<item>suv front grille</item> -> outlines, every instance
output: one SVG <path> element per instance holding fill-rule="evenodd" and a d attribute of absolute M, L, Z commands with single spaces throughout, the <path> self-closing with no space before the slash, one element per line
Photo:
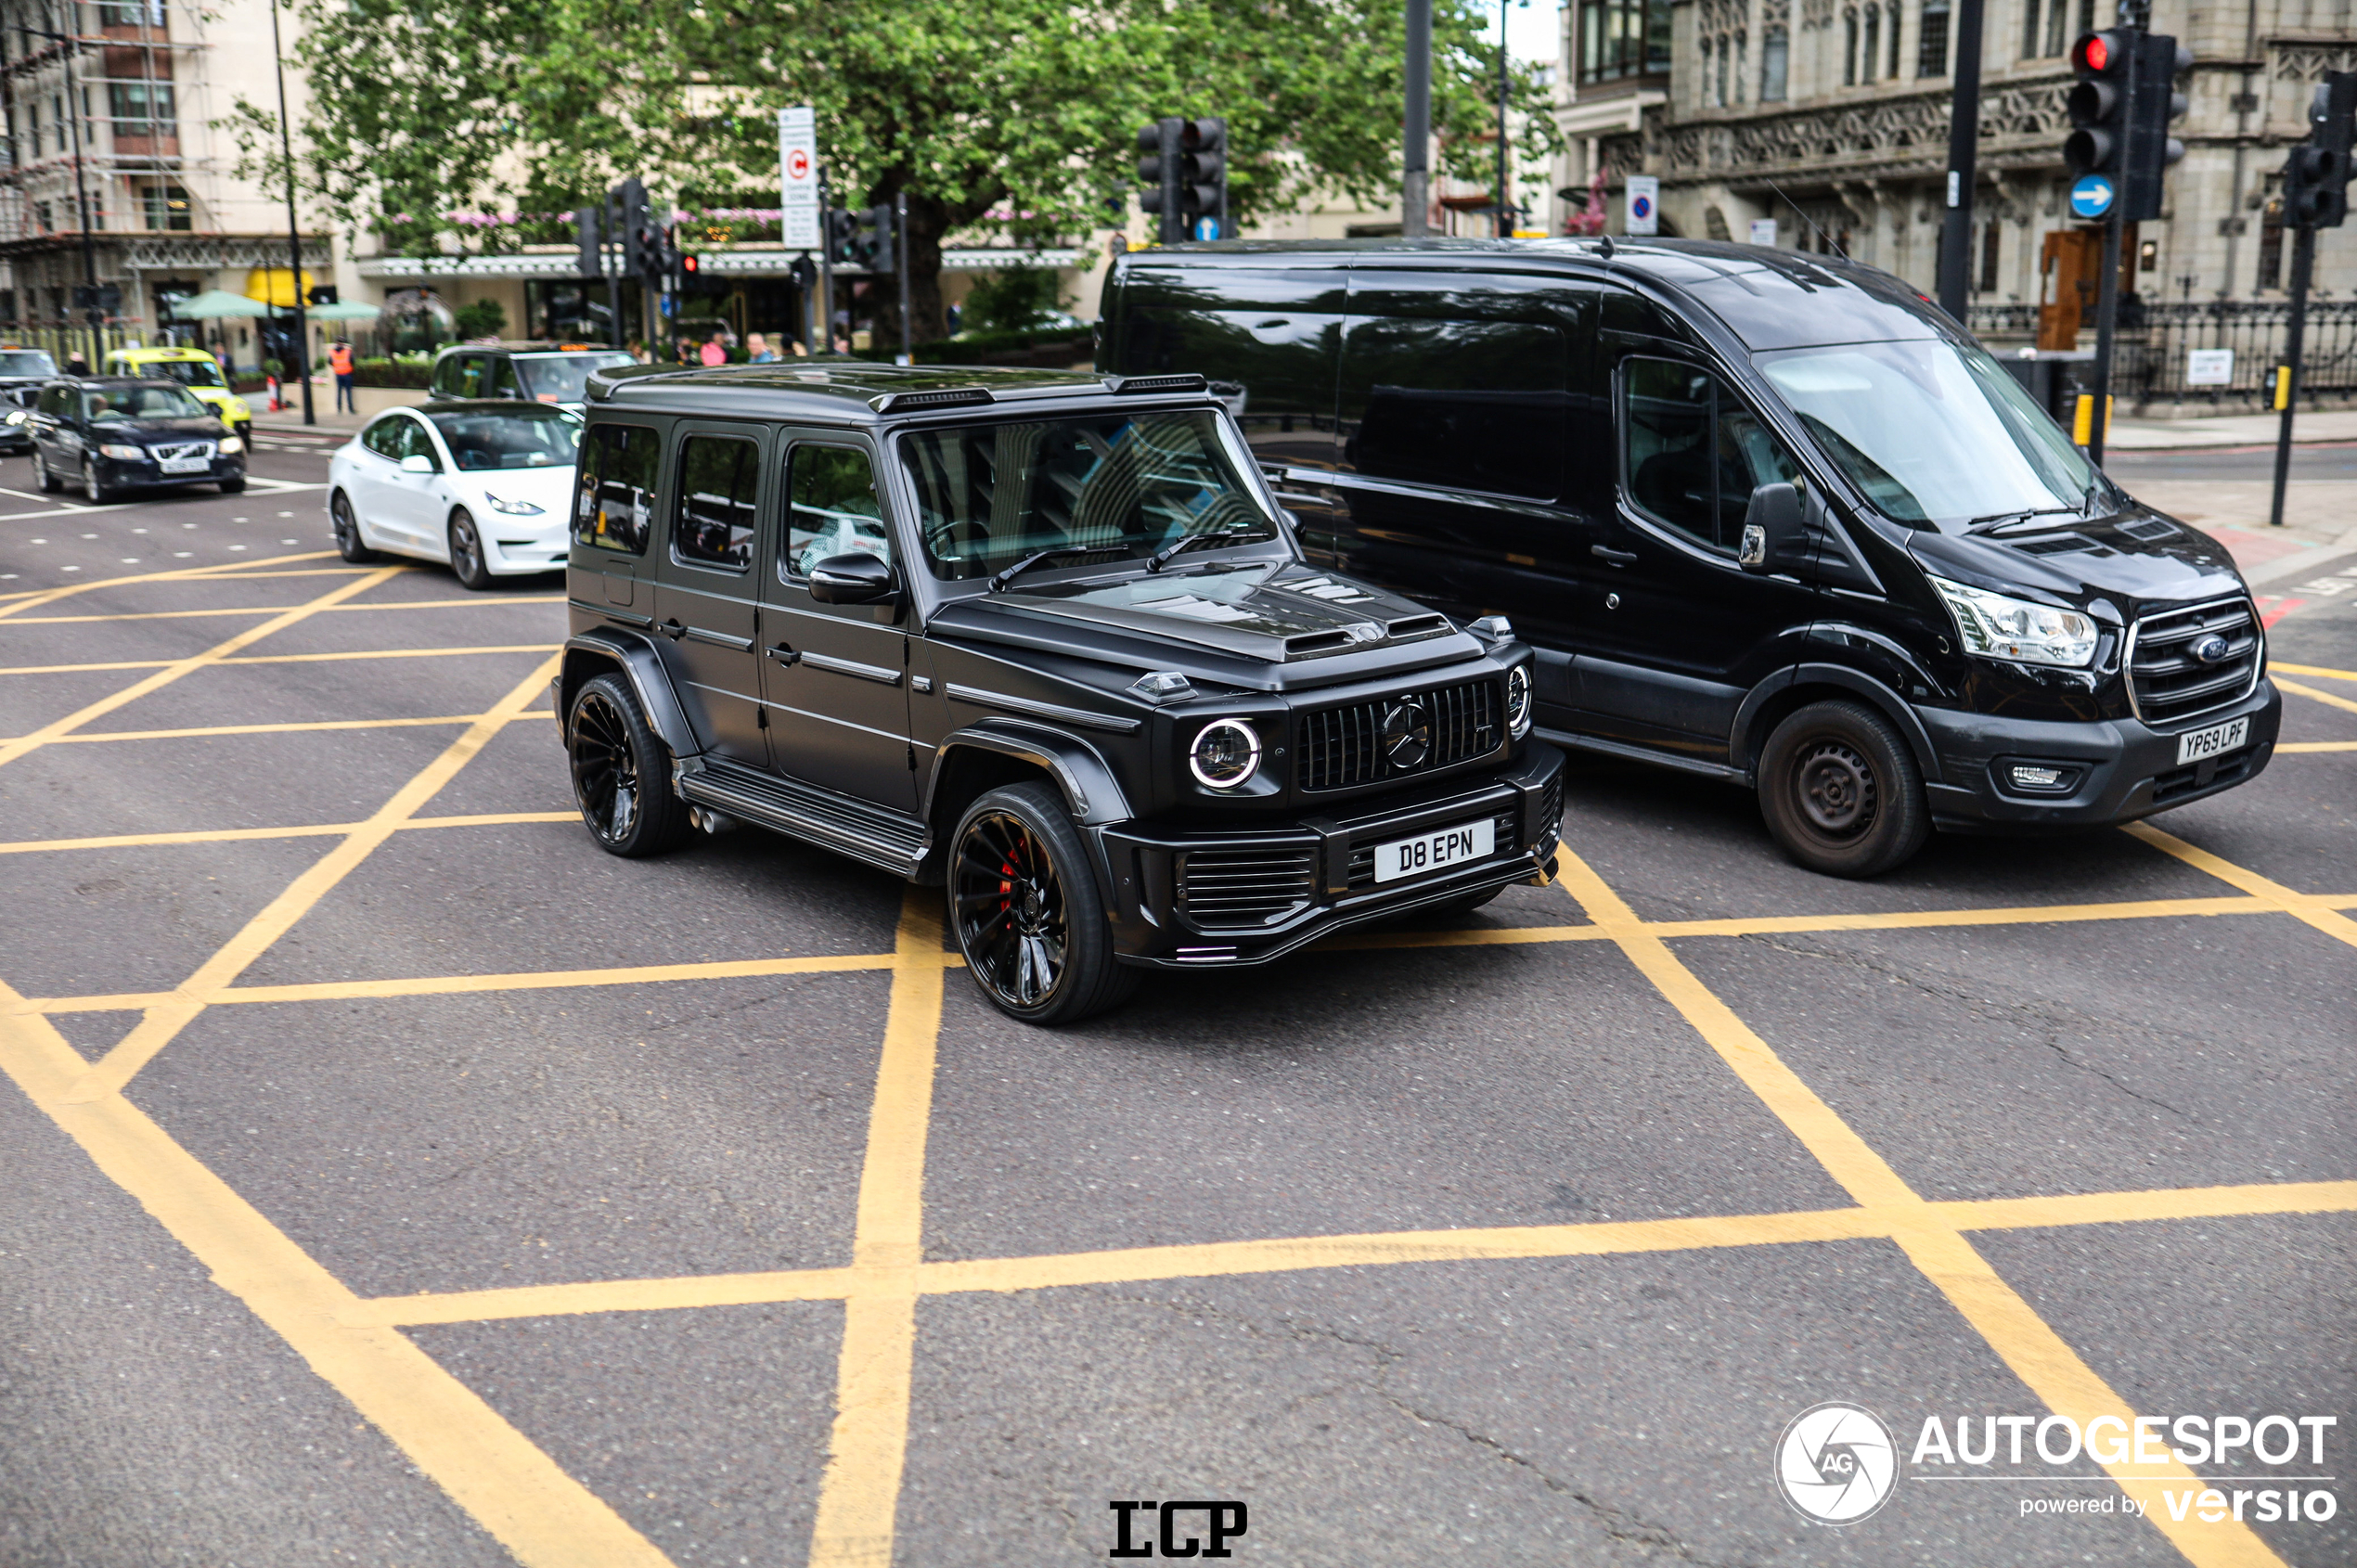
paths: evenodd
<path fill-rule="evenodd" d="M 2255 684 L 2261 646 L 2260 629 L 2250 601 L 2243 598 L 2145 617 L 2137 623 L 2128 675 L 2131 695 L 2137 716 L 2148 725 L 2167 725 L 2239 700 Z M 2192 648 L 2213 633 L 2226 639 L 2227 652 L 2222 659 L 2206 663 L 2193 657 Z"/>
<path fill-rule="evenodd" d="M 1446 688 L 1311 713 L 1303 715 L 1298 771 L 1299 786 L 1305 792 L 1334 790 L 1419 773 L 1495 752 L 1503 739 L 1498 681 L 1487 678 Z M 1430 739 L 1428 755 L 1407 766 L 1397 765 L 1384 752 L 1383 730 L 1385 713 L 1393 706 L 1410 700 L 1423 704 Z"/>
<path fill-rule="evenodd" d="M 1315 846 L 1271 845 L 1265 847 L 1192 851 L 1183 855 L 1178 881 L 1186 911 L 1196 927 L 1205 930 L 1244 930 L 1269 925 L 1307 906 L 1314 893 Z"/>

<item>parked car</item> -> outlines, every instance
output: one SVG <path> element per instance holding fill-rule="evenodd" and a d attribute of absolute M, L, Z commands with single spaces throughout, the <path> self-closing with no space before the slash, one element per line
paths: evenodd
<path fill-rule="evenodd" d="M 1100 365 L 1122 375 L 1193 371 L 1242 385 L 1232 400 L 1260 466 L 1300 521 L 1309 560 L 1420 598 L 1460 618 L 1501 612 L 1537 647 L 1539 733 L 1565 747 L 1644 761 L 1757 789 L 1770 830 L 1797 861 L 1824 873 L 1868 877 L 1905 861 L 1930 831 L 2085 827 L 2133 819 L 2247 782 L 2270 761 L 2280 715 L 2256 608 L 2226 549 L 2132 498 L 2106 477 L 1971 336 L 1894 276 L 1828 257 L 1706 241 L 1179 245 L 1117 257 L 1104 289 Z"/>
<path fill-rule="evenodd" d="M 214 410 L 234 433 L 250 441 L 254 419 L 250 405 L 231 389 L 216 358 L 205 350 L 190 347 L 163 346 L 113 349 L 106 358 L 109 374 L 176 381 Z"/>
<path fill-rule="evenodd" d="M 443 348 L 436 357 L 431 383 L 431 394 L 437 400 L 509 399 L 548 404 L 578 412 L 583 406 L 585 379 L 594 370 L 635 364 L 629 353 L 576 342 L 508 342 L 496 344 L 461 344 Z"/>
<path fill-rule="evenodd" d="M 55 494 L 76 482 L 93 503 L 109 502 L 127 491 L 214 482 L 225 495 L 243 492 L 246 482 L 244 442 L 227 431 L 215 412 L 175 382 L 115 378 L 58 379 L 45 385 L 32 411 L 11 409 L 5 421 L 31 431 L 34 479 L 42 492 Z"/>
<path fill-rule="evenodd" d="M 36 405 L 41 387 L 59 374 L 56 362 L 46 351 L 12 344 L 0 344 L 0 455 L 31 453 L 32 446 L 29 416 Z M 6 412 L 22 408 L 29 417 L 25 420 L 5 421 Z"/>
<path fill-rule="evenodd" d="M 497 576 L 540 573 L 560 569 L 568 557 L 566 517 L 582 424 L 580 417 L 558 408 L 477 400 L 391 409 L 369 422 L 330 457 L 328 504 L 334 537 L 343 559 L 359 563 L 385 552 L 447 563 L 464 587 L 483 590 Z"/>
<path fill-rule="evenodd" d="M 1304 562 L 1233 424 L 1197 376 L 1105 380 L 1075 372 L 907 368 L 832 361 L 815 366 L 626 370 L 593 378 L 567 576 L 573 624 L 555 693 L 581 813 L 599 846 L 627 857 L 672 847 L 688 832 L 753 823 L 946 891 L 947 924 L 983 996 L 1019 1021 L 1063 1022 L 1115 1003 L 1148 968 L 1225 968 L 1265 963 L 1337 929 L 1412 910 L 1471 910 L 1510 884 L 1551 875 L 1560 811 L 1560 752 L 1530 739 L 1529 654 L 1501 620 L 1468 625 Z"/>

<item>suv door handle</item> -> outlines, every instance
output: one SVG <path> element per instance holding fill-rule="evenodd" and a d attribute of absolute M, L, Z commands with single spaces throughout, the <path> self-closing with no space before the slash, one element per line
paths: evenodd
<path fill-rule="evenodd" d="M 663 621 L 656 625 L 654 629 L 676 641 L 685 636 L 687 627 L 674 617 Z"/>
<path fill-rule="evenodd" d="M 768 657 L 775 661 L 784 667 L 790 667 L 798 662 L 800 656 L 791 646 L 779 644 L 771 647 L 766 650 Z"/>
<path fill-rule="evenodd" d="M 1599 544 L 1591 545 L 1591 554 L 1617 566 L 1632 563 L 1640 559 L 1637 552 L 1620 550 Z"/>

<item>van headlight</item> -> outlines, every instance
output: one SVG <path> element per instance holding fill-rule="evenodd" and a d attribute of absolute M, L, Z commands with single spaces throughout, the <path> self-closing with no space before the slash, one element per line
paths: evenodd
<path fill-rule="evenodd" d="M 1994 660 L 2077 668 L 2092 664 L 2098 640 L 2096 623 L 2085 614 L 2020 599 L 1931 576 L 1930 580 L 1956 623 L 1964 651 Z"/>
<path fill-rule="evenodd" d="M 1260 765 L 1262 750 L 1257 733 L 1247 723 L 1231 717 L 1213 721 L 1197 733 L 1189 752 L 1190 769 L 1195 778 L 1207 787 L 1223 790 L 1233 789 L 1251 779 Z"/>
<path fill-rule="evenodd" d="M 1528 663 L 1517 665 L 1509 672 L 1506 681 L 1506 707 L 1511 734 L 1517 739 L 1527 732 L 1531 720 L 1531 680 Z"/>

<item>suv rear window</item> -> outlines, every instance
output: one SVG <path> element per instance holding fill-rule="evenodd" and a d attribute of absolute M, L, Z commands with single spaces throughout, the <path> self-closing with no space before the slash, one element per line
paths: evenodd
<path fill-rule="evenodd" d="M 645 553 L 660 469 L 660 438 L 655 429 L 624 424 L 601 424 L 588 430 L 580 444 L 573 532 L 574 541 L 586 546 L 635 555 Z"/>

